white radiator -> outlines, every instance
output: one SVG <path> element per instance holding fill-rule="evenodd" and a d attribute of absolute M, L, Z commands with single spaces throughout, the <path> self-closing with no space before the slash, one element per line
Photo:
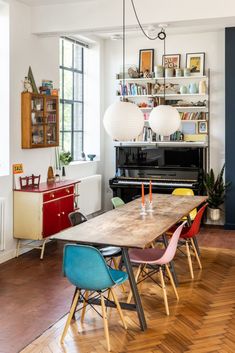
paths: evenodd
<path fill-rule="evenodd" d="M 88 177 L 79 179 L 82 181 L 78 184 L 78 192 L 79 196 L 77 200 L 78 205 L 79 209 L 80 212 L 87 216 L 88 215 L 92 214 L 101 210 L 101 184 L 102 176 L 100 175 L 93 175 Z"/>
<path fill-rule="evenodd" d="M 5 248 L 5 200 L 4 198 L 0 198 L 0 251 L 4 250 Z"/>

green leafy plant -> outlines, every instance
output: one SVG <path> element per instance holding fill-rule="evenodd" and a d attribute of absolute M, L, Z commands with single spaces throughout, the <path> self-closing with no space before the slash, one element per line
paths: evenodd
<path fill-rule="evenodd" d="M 59 156 L 61 163 L 63 166 L 68 165 L 70 165 L 68 164 L 72 161 L 72 157 L 70 152 L 62 151 Z"/>
<path fill-rule="evenodd" d="M 209 207 L 214 209 L 218 209 L 221 204 L 223 204 L 225 197 L 225 192 L 228 188 L 231 183 L 230 182 L 226 183 L 224 183 L 223 176 L 225 168 L 224 164 L 220 172 L 216 178 L 213 169 L 211 169 L 208 174 L 207 172 L 204 176 L 204 181 L 203 181 L 205 189 L 206 189 L 208 197 L 208 201 Z"/>

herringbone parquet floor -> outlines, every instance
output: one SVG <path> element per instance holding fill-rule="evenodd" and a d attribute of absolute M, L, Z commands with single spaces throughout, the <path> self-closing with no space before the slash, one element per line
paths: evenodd
<path fill-rule="evenodd" d="M 235 251 L 203 248 L 202 257 L 203 271 L 198 270 L 196 262 L 194 262 L 195 276 L 194 282 L 190 278 L 186 258 L 177 257 L 176 266 L 180 282 L 179 291 L 180 301 L 177 303 L 170 287 L 168 293 L 170 312 L 170 316 L 166 317 L 161 291 L 156 284 L 147 280 L 142 287 L 142 300 L 148 325 L 148 330 L 144 332 L 139 331 L 137 317 L 135 312 L 124 312 L 128 328 L 127 332 L 123 329 L 115 309 L 108 309 L 110 335 L 112 352 L 119 353 L 205 353 L 235 353 Z M 59 340 L 66 317 L 63 318 L 20 353 L 106 353 L 106 344 L 103 331 L 103 324 L 102 319 L 90 309 L 87 312 L 83 325 L 79 320 L 79 316 L 77 312 L 77 321 L 72 324 L 63 346 L 60 345 Z M 116 289 L 120 299 L 124 299 L 123 293 Z"/>

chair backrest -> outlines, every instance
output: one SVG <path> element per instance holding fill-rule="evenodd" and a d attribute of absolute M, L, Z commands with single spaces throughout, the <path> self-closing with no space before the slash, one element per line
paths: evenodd
<path fill-rule="evenodd" d="M 87 221 L 87 218 L 81 213 L 77 211 L 75 211 L 68 214 L 68 215 L 71 225 L 71 226 L 75 226 L 82 223 Z"/>
<path fill-rule="evenodd" d="M 113 281 L 105 261 L 103 257 L 99 251 L 95 248 L 90 246 L 73 244 L 68 244 L 64 246 L 63 267 L 63 273 L 73 285 L 80 289 L 95 290 L 100 290 L 108 288 L 113 286 L 116 283 Z"/>
<path fill-rule="evenodd" d="M 157 262 L 162 265 L 171 262 L 175 255 L 178 243 L 179 238 L 182 230 L 186 222 L 186 221 L 179 226 L 177 228 L 173 234 L 165 251 L 163 255 Z"/>
<path fill-rule="evenodd" d="M 183 196 L 194 196 L 194 191 L 192 189 L 188 188 L 177 188 L 173 190 L 172 195 Z M 189 215 L 190 215 L 191 220 L 195 219 L 197 213 L 197 209 L 196 208 L 192 210 Z M 184 220 L 187 218 L 185 217 L 182 219 Z"/>
<path fill-rule="evenodd" d="M 187 238 L 196 236 L 199 233 L 201 221 L 206 208 L 208 205 L 208 203 L 207 203 L 201 207 L 197 213 L 196 217 L 195 218 L 190 227 L 189 231 L 187 233 Z"/>
<path fill-rule="evenodd" d="M 173 190 L 172 195 L 177 195 L 181 196 L 186 195 L 192 195 L 190 196 L 194 195 L 194 193 L 192 189 L 188 188 L 177 188 Z"/>
<path fill-rule="evenodd" d="M 111 200 L 114 208 L 117 208 L 124 205 L 125 204 L 123 200 L 121 198 L 117 197 L 113 197 Z"/>

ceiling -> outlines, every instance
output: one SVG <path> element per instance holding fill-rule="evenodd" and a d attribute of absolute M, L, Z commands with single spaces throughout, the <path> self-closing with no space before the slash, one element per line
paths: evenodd
<path fill-rule="evenodd" d="M 86 2 L 91 1 L 98 1 L 96 0 L 18 0 L 21 2 L 27 5 L 32 6 L 49 5 L 61 4 L 72 3 Z"/>

